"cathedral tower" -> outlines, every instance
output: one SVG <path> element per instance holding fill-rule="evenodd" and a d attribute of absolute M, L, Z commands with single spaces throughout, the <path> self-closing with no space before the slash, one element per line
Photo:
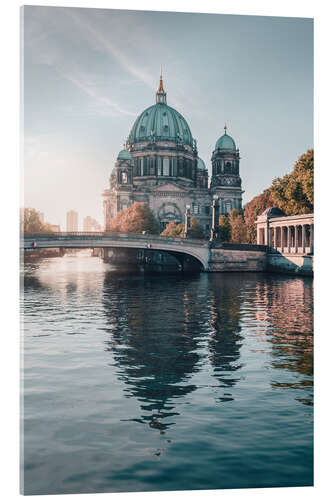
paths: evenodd
<path fill-rule="evenodd" d="M 242 196 L 241 179 L 239 173 L 239 159 L 240 161 L 239 151 L 236 147 L 235 141 L 227 133 L 227 127 L 225 126 L 225 133 L 217 140 L 212 156 L 212 175 L 210 189 L 212 194 L 217 196 L 219 201 L 219 214 L 228 214 L 233 208 L 240 209 L 242 206 Z"/>

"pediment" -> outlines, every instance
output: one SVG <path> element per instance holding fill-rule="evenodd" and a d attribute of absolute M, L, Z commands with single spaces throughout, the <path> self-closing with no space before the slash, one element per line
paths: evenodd
<path fill-rule="evenodd" d="M 176 184 L 170 182 L 170 183 L 163 184 L 155 187 L 153 190 L 155 192 L 161 192 L 180 193 L 187 193 L 190 191 L 185 188 L 183 188 Z"/>

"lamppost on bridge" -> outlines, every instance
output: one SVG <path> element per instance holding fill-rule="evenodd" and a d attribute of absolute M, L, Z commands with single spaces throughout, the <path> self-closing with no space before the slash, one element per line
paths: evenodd
<path fill-rule="evenodd" d="M 185 238 L 189 237 L 188 236 L 188 234 L 190 227 L 190 205 L 186 205 L 185 220 L 184 237 Z"/>
<path fill-rule="evenodd" d="M 211 234 L 210 241 L 212 241 L 217 238 L 218 234 L 218 217 L 219 213 L 218 206 L 218 195 L 215 194 L 213 197 L 212 210 L 212 221 Z"/>

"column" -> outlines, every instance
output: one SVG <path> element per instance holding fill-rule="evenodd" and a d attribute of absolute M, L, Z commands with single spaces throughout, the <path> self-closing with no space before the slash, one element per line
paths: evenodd
<path fill-rule="evenodd" d="M 291 231 L 290 226 L 287 226 L 287 252 L 290 253 L 291 239 Z"/>
<path fill-rule="evenodd" d="M 277 227 L 275 227 L 273 228 L 274 242 L 274 248 L 276 251 L 277 247 Z"/>
<path fill-rule="evenodd" d="M 310 253 L 312 254 L 314 249 L 313 238 L 313 224 L 310 224 Z"/>
<path fill-rule="evenodd" d="M 266 229 L 266 239 L 265 237 L 267 248 L 268 246 L 269 248 L 271 243 L 270 238 L 270 233 L 269 220 L 267 220 Z M 268 252 L 269 250 L 269 249 L 268 247 Z"/>
<path fill-rule="evenodd" d="M 298 253 L 298 232 L 297 230 L 298 226 L 296 226 L 298 225 L 294 226 L 294 239 L 295 253 Z"/>
<path fill-rule="evenodd" d="M 281 242 L 280 240 L 281 246 L 281 253 L 285 252 L 284 251 L 284 238 L 285 234 L 284 227 L 283 225 L 280 230 L 280 236 Z"/>
<path fill-rule="evenodd" d="M 188 205 L 186 205 L 185 219 L 184 236 L 186 238 L 188 237 L 188 233 L 190 228 L 190 206 Z"/>
<path fill-rule="evenodd" d="M 211 234 L 210 241 L 213 241 L 218 235 L 217 229 L 218 225 L 218 198 L 216 197 L 217 198 L 213 198 L 212 211 L 212 221 Z M 216 196 L 215 194 L 214 197 Z"/>
<path fill-rule="evenodd" d="M 302 228 L 302 253 L 305 253 L 305 226 L 303 223 Z"/>
<path fill-rule="evenodd" d="M 257 245 L 261 244 L 260 243 L 260 228 L 258 223 L 257 225 Z"/>

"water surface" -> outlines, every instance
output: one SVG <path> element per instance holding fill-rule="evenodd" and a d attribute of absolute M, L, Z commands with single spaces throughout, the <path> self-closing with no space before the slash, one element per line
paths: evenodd
<path fill-rule="evenodd" d="M 313 485 L 313 379 L 312 375 L 313 305 L 312 279 L 259 273 L 202 274 L 193 277 L 132 275 L 119 274 L 97 258 L 69 256 L 25 264 L 23 301 L 24 317 L 24 359 L 23 482 L 25 494 L 45 494 L 292 486 Z"/>

